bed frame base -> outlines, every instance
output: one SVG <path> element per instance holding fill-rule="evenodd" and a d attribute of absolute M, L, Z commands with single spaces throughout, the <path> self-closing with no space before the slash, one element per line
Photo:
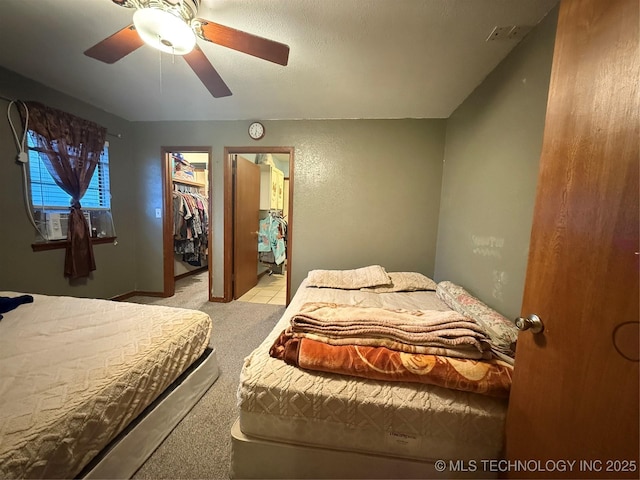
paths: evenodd
<path fill-rule="evenodd" d="M 231 428 L 232 446 L 230 479 L 303 479 L 310 478 L 337 479 L 378 478 L 393 479 L 488 478 L 485 472 L 452 472 L 448 468 L 443 472 L 438 472 L 433 462 L 423 462 L 407 459 L 292 444 L 275 442 L 245 435 L 240 429 L 238 419 Z"/>
<path fill-rule="evenodd" d="M 204 355 L 158 399 L 131 425 L 112 442 L 102 454 L 80 473 L 79 478 L 90 479 L 130 479 L 182 419 L 202 397 L 219 376 L 219 369 L 215 349 L 209 347 Z"/>

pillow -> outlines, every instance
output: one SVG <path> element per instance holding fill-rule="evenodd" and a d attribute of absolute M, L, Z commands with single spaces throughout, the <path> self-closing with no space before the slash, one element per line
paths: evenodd
<path fill-rule="evenodd" d="M 391 280 L 385 269 L 381 266 L 377 265 L 369 266 L 351 270 L 313 270 L 308 273 L 308 286 L 334 288 L 351 290 L 390 284 Z"/>
<path fill-rule="evenodd" d="M 429 290 L 435 291 L 437 287 L 436 283 L 431 279 L 417 272 L 390 272 L 388 274 L 391 280 L 390 285 L 385 285 L 373 287 L 362 288 L 362 290 L 378 293 L 407 292 Z"/>
<path fill-rule="evenodd" d="M 515 347 L 519 330 L 517 328 L 514 323 L 473 296 L 462 287 L 455 284 L 449 281 L 444 281 L 437 284 L 436 295 L 442 300 L 451 308 L 461 314 L 473 319 L 485 330 L 491 341 L 491 344 L 500 352 L 514 359 L 515 355 Z"/>

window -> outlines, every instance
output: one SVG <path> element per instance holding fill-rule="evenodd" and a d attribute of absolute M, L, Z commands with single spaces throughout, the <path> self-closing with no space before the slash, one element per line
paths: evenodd
<path fill-rule="evenodd" d="M 66 218 L 71 202 L 71 197 L 55 183 L 42 160 L 46 154 L 38 148 L 34 132 L 28 130 L 27 141 L 29 160 L 30 194 L 31 202 L 39 228 L 47 240 L 66 239 Z M 111 201 L 109 167 L 109 145 L 106 141 L 103 150 L 86 193 L 81 200 L 81 204 L 93 235 L 100 237 L 110 237 L 115 236 L 111 215 Z"/>

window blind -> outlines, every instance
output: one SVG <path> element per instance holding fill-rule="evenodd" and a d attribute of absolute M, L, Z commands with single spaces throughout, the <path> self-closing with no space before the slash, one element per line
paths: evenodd
<path fill-rule="evenodd" d="M 58 186 L 49 173 L 42 159 L 46 158 L 46 154 L 38 148 L 33 131 L 29 131 L 27 138 L 29 161 L 29 168 L 31 187 L 31 199 L 33 207 L 37 209 L 68 209 L 72 198 Z M 106 141 L 101 156 L 89 186 L 81 201 L 83 208 L 91 209 L 110 210 L 111 204 L 109 169 L 109 145 Z"/>

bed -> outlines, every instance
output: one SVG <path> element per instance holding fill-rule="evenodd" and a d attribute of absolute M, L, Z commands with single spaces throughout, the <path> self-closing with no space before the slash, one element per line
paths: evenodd
<path fill-rule="evenodd" d="M 512 361 L 500 354 L 508 384 L 497 396 L 429 384 L 404 381 L 388 381 L 301 368 L 270 355 L 279 343 L 283 331 L 289 327 L 293 316 L 314 304 L 354 306 L 385 310 L 450 312 L 460 310 L 485 328 L 493 346 L 507 344 L 512 352 L 517 331 L 514 325 L 451 282 L 414 289 L 410 282 L 402 288 L 367 287 L 377 281 L 366 277 L 362 288 L 335 288 L 334 282 L 318 282 L 312 271 L 302 283 L 283 316 L 263 343 L 245 359 L 238 391 L 239 416 L 231 431 L 232 443 L 231 478 L 438 478 L 489 477 L 495 473 L 481 471 L 482 460 L 501 459 Z M 327 271 L 338 275 L 362 271 L 368 268 L 349 271 Z M 329 353 L 316 361 L 325 364 Z M 405 274 L 427 278 L 413 272 Z M 358 286 L 349 280 L 348 287 Z"/>
<path fill-rule="evenodd" d="M 215 351 L 210 345 L 212 322 L 207 314 L 193 310 L 92 299 L 2 291 L 0 299 L 28 299 L 2 314 L 0 322 L 0 478 L 129 478 L 155 449 L 218 377 L 218 367 Z"/>

